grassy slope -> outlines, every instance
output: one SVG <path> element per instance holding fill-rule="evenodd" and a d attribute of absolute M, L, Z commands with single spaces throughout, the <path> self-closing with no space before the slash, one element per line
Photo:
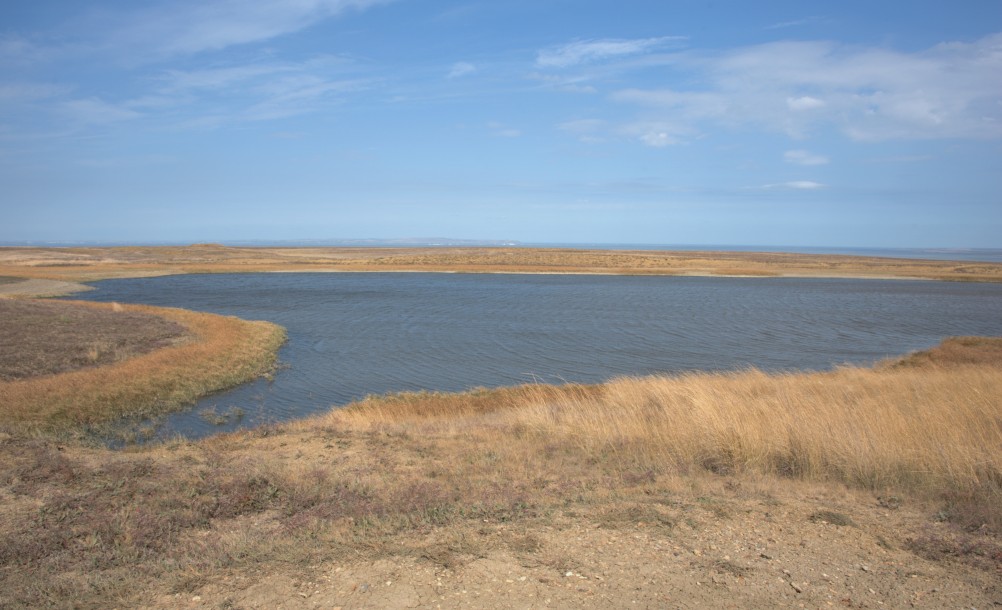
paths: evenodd
<path fill-rule="evenodd" d="M 825 556 L 859 576 L 819 587 L 813 606 L 857 595 L 854 585 L 900 592 L 921 583 L 909 574 L 939 570 L 923 557 L 949 558 L 995 571 L 1002 565 L 1002 545 L 998 543 L 1002 481 L 1002 368 L 998 359 L 1001 339 L 950 340 L 934 352 L 869 369 L 847 368 L 825 373 L 769 375 L 758 372 L 623 379 L 596 386 L 531 386 L 445 395 L 424 393 L 377 397 L 315 418 L 187 443 L 182 441 L 118 453 L 0 435 L 0 592 L 0 604 L 155 603 L 169 608 L 183 594 L 218 591 L 217 603 L 234 605 L 227 593 L 286 570 L 319 578 L 318 566 L 433 565 L 455 571 L 478 558 L 504 552 L 545 579 L 606 561 L 588 554 L 596 539 L 628 560 L 647 540 L 696 555 L 692 564 L 666 568 L 665 578 L 689 565 L 695 578 L 724 577 L 736 583 L 762 570 L 760 607 L 772 607 L 795 590 L 762 564 L 783 553 L 793 570 Z M 890 571 L 868 576 L 858 568 L 871 547 L 912 570 L 897 580 Z M 920 519 L 925 501 L 961 528 L 947 532 Z M 969 588 L 980 579 L 960 568 L 931 580 Z M 627 571 L 640 574 L 673 557 L 651 546 L 651 558 Z M 854 490 L 879 497 L 879 513 L 851 500 Z M 778 547 L 739 556 L 726 549 L 763 544 Z M 795 481 L 807 491 L 790 494 L 780 484 L 761 481 Z M 642 578 L 622 591 L 659 590 Z M 339 606 L 347 593 L 330 589 L 330 604 Z M 717 548 L 720 556 L 702 563 L 699 552 Z M 387 566 L 386 583 L 406 576 Z M 982 605 L 997 587 L 969 599 Z M 845 547 L 857 554 L 832 560 Z M 832 575 L 832 563 L 815 566 Z"/>

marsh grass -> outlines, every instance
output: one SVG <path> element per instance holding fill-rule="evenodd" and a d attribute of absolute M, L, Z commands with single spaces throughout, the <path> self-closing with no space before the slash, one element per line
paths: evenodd
<path fill-rule="evenodd" d="M 0 412 L 3 416 L 0 429 L 15 434 L 36 434 L 71 430 L 111 421 L 123 417 L 146 417 L 175 409 L 208 393 L 233 386 L 267 372 L 275 360 L 275 354 L 285 337 L 283 329 L 268 322 L 249 322 L 234 318 L 181 310 L 132 305 L 76 303 L 32 303 L 27 307 L 52 308 L 59 315 L 63 308 L 85 312 L 83 324 L 68 324 L 69 329 L 87 336 L 87 323 L 93 311 L 101 314 L 95 319 L 117 321 L 136 317 L 136 325 L 163 326 L 164 332 L 154 331 L 139 343 L 153 347 L 152 351 L 123 358 L 115 356 L 109 364 L 54 374 L 0 381 Z M 77 342 L 82 348 L 81 365 L 102 364 L 103 344 L 82 340 Z M 143 338 L 143 330 L 134 333 Z"/>
<path fill-rule="evenodd" d="M 546 454 L 556 443 L 622 472 L 650 472 L 660 475 L 707 471 L 719 474 L 756 473 L 814 481 L 833 482 L 868 490 L 900 490 L 925 498 L 938 498 L 952 505 L 957 517 L 1002 526 L 1002 339 L 953 338 L 934 349 L 871 369 L 847 367 L 828 372 L 768 374 L 755 370 L 617 379 L 599 386 L 530 386 L 456 395 L 406 394 L 370 399 L 298 425 L 322 425 L 404 431 L 410 434 L 473 435 L 485 447 L 514 449 L 516 453 Z"/>

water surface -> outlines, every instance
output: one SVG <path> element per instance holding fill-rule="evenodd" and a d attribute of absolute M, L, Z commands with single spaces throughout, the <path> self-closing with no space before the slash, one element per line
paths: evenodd
<path fill-rule="evenodd" d="M 930 346 L 949 335 L 1002 335 L 1002 285 L 909 281 L 782 278 L 724 278 L 555 275 L 384 273 L 275 273 L 257 274 L 192 275 L 100 281 L 82 298 L 177 307 L 275 322 L 288 328 L 289 341 L 278 356 L 284 365 L 271 382 L 261 380 L 202 400 L 194 409 L 168 417 L 164 432 L 199 436 L 224 429 L 298 417 L 341 405 L 369 394 L 422 389 L 448 391 L 531 382 L 599 382 L 616 376 L 692 370 L 732 370 L 752 366 L 768 370 L 826 369 L 844 363 L 864 363 Z M 241 420 L 219 427 L 205 420 L 206 408 L 222 414 L 237 406 L 245 413 Z"/>

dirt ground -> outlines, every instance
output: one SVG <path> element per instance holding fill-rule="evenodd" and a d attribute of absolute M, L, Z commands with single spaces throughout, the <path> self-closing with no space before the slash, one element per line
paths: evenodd
<path fill-rule="evenodd" d="M 223 437 L 157 449 L 116 452 L 0 437 L 0 515 L 5 523 L 0 552 L 0 608 L 14 608 L 33 599 L 33 607 L 260 608 L 989 608 L 1002 606 L 1002 545 L 992 531 L 961 528 L 943 518 L 941 506 L 832 485 L 753 475 L 686 474 L 682 475 L 612 474 L 572 455 L 526 496 L 506 473 L 484 464 L 483 447 L 463 439 L 388 437 L 384 433 L 292 428 Z M 470 488 L 500 490 L 486 502 L 463 500 L 468 511 L 433 493 L 417 499 L 395 492 L 413 484 L 425 490 L 449 463 L 465 465 Z M 309 488 L 295 488 L 326 466 L 336 470 L 323 493 L 351 477 L 368 485 L 374 496 L 327 496 L 324 504 L 312 504 Z M 205 524 L 170 532 L 177 522 L 158 504 L 198 507 L 210 493 L 216 516 Z M 254 502 L 254 492 L 270 482 L 282 489 L 276 503 Z M 352 501 L 392 503 L 372 522 Z M 544 478 L 545 470 L 527 469 L 537 482 Z M 442 490 L 464 482 L 445 478 Z M 254 461 L 267 455 L 266 468 Z"/>
<path fill-rule="evenodd" d="M 672 477 L 628 478 L 605 485 L 596 477 L 577 494 L 564 492 L 525 510 L 473 519 L 458 519 L 441 526 L 406 528 L 368 540 L 356 537 L 332 559 L 286 566 L 271 560 L 247 570 L 220 571 L 189 592 L 161 596 L 150 603 L 151 608 L 710 608 L 986 608 L 1002 606 L 1002 547 L 988 531 L 964 531 L 940 519 L 937 507 L 837 486 L 753 476 L 735 477 L 703 473 Z M 406 463 L 420 468 L 420 457 L 434 454 L 421 440 L 396 439 L 390 447 L 377 433 L 343 435 L 333 449 L 323 436 L 289 434 L 255 441 L 254 448 L 293 462 L 320 462 L 327 458 L 356 463 L 386 463 L 386 450 L 397 452 L 394 478 L 407 479 Z M 223 526 L 218 534 L 280 535 L 283 516 L 266 512 Z M 461 454 L 442 447 L 442 454 L 458 459 Z"/>
<path fill-rule="evenodd" d="M 951 526 L 930 519 L 929 507 L 898 505 L 898 500 L 805 484 L 718 478 L 688 481 L 693 489 L 683 493 L 615 494 L 604 500 L 573 503 L 550 514 L 506 522 L 488 519 L 410 533 L 380 543 L 381 551 L 289 569 L 274 565 L 253 571 L 224 573 L 189 592 L 158 597 L 149 608 L 866 608 L 988 608 L 1002 606 L 1002 574 L 999 561 L 979 556 L 950 557 L 950 542 L 965 537 L 969 546 L 978 536 L 952 531 Z M 267 530 L 268 515 L 261 515 L 251 528 Z"/>

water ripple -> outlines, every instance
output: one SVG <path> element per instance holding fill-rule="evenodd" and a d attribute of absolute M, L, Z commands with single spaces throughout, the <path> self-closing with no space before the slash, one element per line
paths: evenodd
<path fill-rule="evenodd" d="M 286 367 L 271 382 L 259 381 L 203 400 L 193 411 L 172 416 L 166 429 L 196 436 L 219 430 L 197 417 L 200 408 L 239 406 L 247 415 L 237 426 L 298 417 L 374 393 L 424 389 L 450 391 L 536 381 L 598 382 L 618 375 L 693 370 L 725 370 L 756 366 L 767 370 L 828 368 L 843 363 L 865 363 L 937 343 L 943 336 L 973 334 L 1002 335 L 1002 286 L 930 282 L 772 278 L 750 279 L 658 277 L 408 274 L 298 274 L 284 273 L 169 277 L 102 281 L 83 298 L 179 307 L 276 322 L 289 330 L 289 341 L 279 354 Z"/>

